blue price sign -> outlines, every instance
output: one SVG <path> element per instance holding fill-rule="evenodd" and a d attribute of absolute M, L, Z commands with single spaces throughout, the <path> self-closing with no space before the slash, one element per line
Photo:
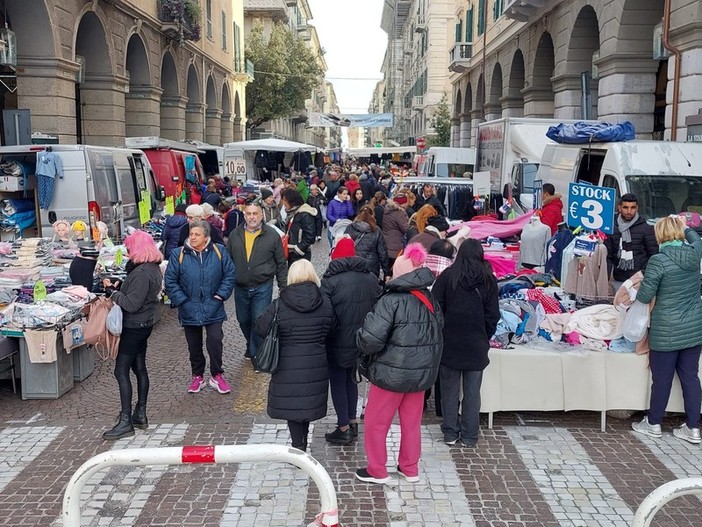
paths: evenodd
<path fill-rule="evenodd" d="M 533 209 L 537 210 L 541 209 L 543 205 L 543 181 L 539 179 L 538 180 L 534 180 L 533 185 L 533 202 L 534 204 Z"/>
<path fill-rule="evenodd" d="M 616 193 L 613 188 L 595 186 L 586 184 L 570 183 L 568 196 L 567 219 L 567 225 L 574 227 L 580 227 L 590 230 L 599 230 L 607 234 L 613 233 Z"/>

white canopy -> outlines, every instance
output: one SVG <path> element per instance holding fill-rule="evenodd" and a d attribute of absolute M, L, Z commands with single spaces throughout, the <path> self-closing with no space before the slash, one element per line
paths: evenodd
<path fill-rule="evenodd" d="M 243 151 L 251 151 L 262 150 L 284 152 L 295 152 L 302 151 L 315 152 L 319 149 L 315 146 L 286 140 L 271 138 L 263 139 L 226 143 L 225 148 L 239 149 Z"/>

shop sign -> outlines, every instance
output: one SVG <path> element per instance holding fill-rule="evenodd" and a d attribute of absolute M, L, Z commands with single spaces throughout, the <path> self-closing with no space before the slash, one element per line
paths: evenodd
<path fill-rule="evenodd" d="M 614 226 L 614 219 L 616 194 L 613 188 L 595 186 L 586 184 L 570 183 L 568 195 L 567 218 L 567 224 L 572 227 L 581 227 L 588 230 L 599 230 L 606 234 L 612 234 Z"/>

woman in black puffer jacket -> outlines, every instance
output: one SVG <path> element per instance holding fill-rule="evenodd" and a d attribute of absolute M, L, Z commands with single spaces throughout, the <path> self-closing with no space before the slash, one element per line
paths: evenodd
<path fill-rule="evenodd" d="M 421 452 L 421 423 L 425 390 L 431 387 L 437 379 L 443 344 L 442 334 L 443 318 L 439 305 L 432 297 L 428 289 L 435 280 L 429 269 L 420 267 L 426 257 L 426 250 L 409 243 L 404 255 L 398 258 L 393 269 L 394 277 L 386 286 L 386 292 L 366 318 L 356 337 L 361 358 L 360 371 L 371 383 L 365 417 L 365 448 L 368 461 L 367 467 L 356 471 L 356 478 L 365 482 L 384 484 L 388 482 L 386 437 L 395 413 L 399 413 L 402 440 L 398 460 L 398 473 L 409 482 L 418 482 L 418 464 Z M 421 253 L 422 257 L 414 257 Z"/>
<path fill-rule="evenodd" d="M 309 423 L 326 416 L 329 375 L 325 340 L 333 324 L 333 311 L 330 301 L 322 295 L 319 286 L 320 282 L 311 263 L 306 260 L 299 260 L 290 266 L 288 274 L 288 286 L 281 291 L 280 295 L 257 320 L 255 330 L 261 337 L 265 336 L 272 322 L 276 308 L 278 308 L 280 357 L 277 370 L 272 376 L 269 386 L 267 412 L 271 418 L 287 420 L 294 448 L 307 451 Z"/>
<path fill-rule="evenodd" d="M 364 259 L 368 264 L 370 270 L 379 278 L 381 269 L 386 277 L 389 272 L 389 260 L 387 250 L 382 232 L 377 226 L 374 215 L 373 209 L 369 206 L 362 206 L 353 223 L 347 227 L 345 232 L 354 242 L 356 256 Z"/>
<path fill-rule="evenodd" d="M 333 444 L 349 445 L 357 435 L 358 427 L 356 416 L 358 389 L 354 379 L 354 374 L 357 363 L 358 353 L 355 337 L 356 332 L 362 325 L 366 315 L 371 311 L 382 291 L 377 278 L 370 270 L 366 261 L 354 255 L 354 244 L 350 238 L 341 238 L 332 252 L 332 259 L 322 279 L 321 293 L 330 299 L 335 313 L 336 323 L 333 331 L 327 337 L 327 355 L 329 363 L 329 375 L 332 399 L 337 416 L 337 428 L 325 436 L 327 441 Z"/>

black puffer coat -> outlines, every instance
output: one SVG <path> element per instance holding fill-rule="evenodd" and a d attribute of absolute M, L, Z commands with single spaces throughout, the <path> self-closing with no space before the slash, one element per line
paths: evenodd
<path fill-rule="evenodd" d="M 443 331 L 444 346 L 441 362 L 443 366 L 457 370 L 482 371 L 488 366 L 489 339 L 493 336 L 500 318 L 497 283 L 491 273 L 487 282 L 479 281 L 479 278 L 465 277 L 454 290 L 451 285 L 454 275 L 460 270 L 452 265 L 439 275 L 431 291 L 442 308 L 445 319 Z"/>
<path fill-rule="evenodd" d="M 287 226 L 285 230 L 289 236 L 288 246 L 289 252 L 288 262 L 291 264 L 298 260 L 303 259 L 311 260 L 311 248 L 316 240 L 316 217 L 318 213 L 316 209 L 305 203 L 302 205 L 293 213 L 292 218 L 289 215 Z"/>
<path fill-rule="evenodd" d="M 353 222 L 353 223 L 347 227 L 345 233 L 349 235 L 354 241 L 356 256 L 365 260 L 368 264 L 370 271 L 379 277 L 381 269 L 386 275 L 389 271 L 389 265 L 388 254 L 383 235 L 381 229 L 377 228 L 374 233 L 371 229 L 371 225 L 363 221 Z"/>
<path fill-rule="evenodd" d="M 361 326 L 367 314 L 371 311 L 382 291 L 377 276 L 370 272 L 367 262 L 363 259 L 358 257 L 347 257 L 331 261 L 323 277 L 321 287 L 322 294 L 330 299 L 335 315 L 336 320 L 334 330 L 326 337 L 327 355 L 330 364 L 342 368 L 350 368 L 356 366 L 358 355 L 358 350 L 355 337 L 357 331 Z"/>
<path fill-rule="evenodd" d="M 645 271 L 649 258 L 658 253 L 658 245 L 655 236 L 654 227 L 648 224 L 645 219 L 640 217 L 631 227 L 629 231 L 631 238 L 631 242 L 624 242 L 622 245 L 622 250 L 633 252 L 634 269 L 628 270 L 618 269 L 619 261 L 621 235 L 616 218 L 614 224 L 614 232 L 603 242 L 608 251 L 607 256 L 608 270 L 612 275 L 613 279 L 617 281 L 626 281 L 638 271 Z"/>
<path fill-rule="evenodd" d="M 313 421 L 323 417 L 327 414 L 328 369 L 325 340 L 333 324 L 333 313 L 331 302 L 321 294 L 320 290 L 313 282 L 303 282 L 286 287 L 281 293 L 279 298 L 257 319 L 255 329 L 259 335 L 264 336 L 267 332 L 273 319 L 276 304 L 278 305 L 280 349 L 280 355 L 278 369 L 272 376 L 269 386 L 267 412 L 272 418 L 296 421 Z"/>
<path fill-rule="evenodd" d="M 388 282 L 385 294 L 380 298 L 373 311 L 368 314 L 355 339 L 362 357 L 361 372 L 372 384 L 389 391 L 404 393 L 424 391 L 433 386 L 438 376 L 443 344 L 442 334 L 443 318 L 440 307 L 427 289 L 434 281 L 433 275 L 428 268 L 419 268 Z M 418 298 L 411 294 L 412 290 L 421 291 L 434 306 L 434 313 Z"/>

